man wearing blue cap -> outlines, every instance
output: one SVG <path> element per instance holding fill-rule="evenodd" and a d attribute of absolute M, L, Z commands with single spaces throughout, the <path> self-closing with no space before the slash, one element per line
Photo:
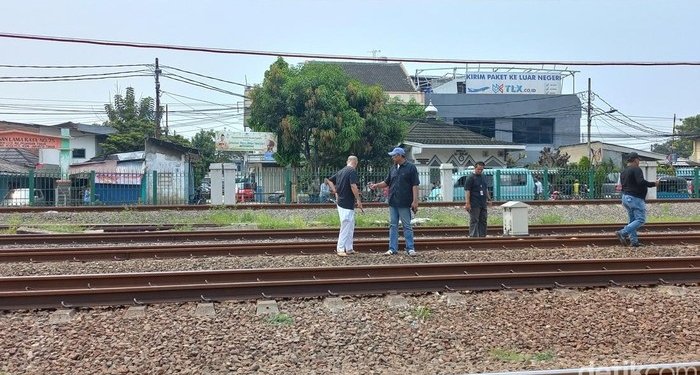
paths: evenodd
<path fill-rule="evenodd" d="M 388 200 L 390 211 L 390 228 L 389 232 L 390 240 L 389 249 L 384 255 L 394 255 L 398 253 L 398 222 L 400 218 L 403 225 L 403 230 L 406 246 L 406 251 L 409 256 L 416 256 L 416 254 L 411 223 L 411 211 L 416 214 L 418 207 L 418 187 L 420 183 L 417 168 L 411 163 L 406 160 L 404 148 L 397 147 L 387 154 L 391 156 L 394 165 L 385 180 L 376 184 L 370 184 L 370 189 L 382 188 L 389 187 L 389 193 Z"/>

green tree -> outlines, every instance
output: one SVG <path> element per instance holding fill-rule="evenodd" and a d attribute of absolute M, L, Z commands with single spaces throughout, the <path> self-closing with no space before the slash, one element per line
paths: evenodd
<path fill-rule="evenodd" d="M 663 143 L 657 144 L 653 144 L 650 151 L 662 154 L 670 154 L 671 152 L 675 152 L 681 157 L 687 158 L 693 153 L 691 136 L 700 136 L 700 115 L 693 116 L 683 119 L 682 124 L 676 127 L 675 133 L 680 135 L 674 137 Z"/>
<path fill-rule="evenodd" d="M 153 98 L 147 97 L 142 99 L 137 103 L 133 87 L 127 87 L 125 96 L 118 94 L 114 96 L 114 103 L 106 104 L 105 108 L 108 118 L 104 125 L 113 127 L 117 132 L 108 136 L 106 140 L 101 145 L 104 153 L 108 154 L 143 150 L 146 139 L 155 135 L 155 115 Z M 191 147 L 190 141 L 182 136 L 174 133 L 170 135 L 166 133 L 159 139 L 186 147 Z"/>
<path fill-rule="evenodd" d="M 566 167 L 569 161 L 570 157 L 567 152 L 562 154 L 559 149 L 553 150 L 549 147 L 545 147 L 540 151 L 540 155 L 536 166 L 547 167 Z"/>
<path fill-rule="evenodd" d="M 153 135 L 155 131 L 155 119 L 154 102 L 153 98 L 147 97 L 142 99 L 137 103 L 133 88 L 127 87 L 125 97 L 118 93 L 114 97 L 114 103 L 106 104 L 105 110 L 109 119 L 103 125 L 113 127 L 117 132 L 108 136 L 106 140 L 101 145 L 104 153 L 108 154 L 143 150 L 146 138 Z"/>
<path fill-rule="evenodd" d="M 315 62 L 291 67 L 280 57 L 267 71 L 262 85 L 254 87 L 250 93 L 252 103 L 249 123 L 254 131 L 274 132 L 278 137 L 276 160 L 282 165 L 307 165 L 314 168 L 321 165 L 342 166 L 348 154 L 356 154 L 364 163 L 381 162 L 386 163 L 386 150 L 404 140 L 410 116 L 422 116 L 422 108 L 417 112 L 417 105 L 401 105 L 395 100 L 389 100 L 379 86 L 368 86 L 350 78 L 337 65 Z"/>

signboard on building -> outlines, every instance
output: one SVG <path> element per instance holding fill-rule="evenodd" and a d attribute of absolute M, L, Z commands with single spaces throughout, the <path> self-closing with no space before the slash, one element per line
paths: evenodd
<path fill-rule="evenodd" d="M 10 130 L 6 131 L 0 131 L 0 148 L 40 149 L 61 149 L 61 142 L 62 138 L 58 136 L 52 136 L 35 133 L 16 130 Z"/>
<path fill-rule="evenodd" d="M 465 74 L 465 79 L 466 93 L 479 94 L 537 94 L 560 95 L 562 90 L 562 78 L 560 73 L 552 72 L 475 72 Z"/>
<path fill-rule="evenodd" d="M 437 93 L 441 93 L 489 94 L 537 94 L 560 95 L 562 91 L 562 77 L 561 73 L 555 72 L 509 72 L 505 73 L 499 72 L 472 72 L 432 88 L 432 92 Z"/>
<path fill-rule="evenodd" d="M 275 133 L 263 132 L 220 132 L 216 134 L 216 151 L 238 151 L 264 153 L 274 153 L 277 149 L 277 139 Z"/>

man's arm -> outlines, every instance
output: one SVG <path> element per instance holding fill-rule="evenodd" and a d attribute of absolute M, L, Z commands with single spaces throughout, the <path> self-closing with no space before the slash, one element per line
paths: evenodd
<path fill-rule="evenodd" d="M 330 179 L 326 178 L 325 181 L 328 185 L 330 194 L 335 194 L 337 199 L 337 195 L 336 188 L 334 182 Z"/>
<path fill-rule="evenodd" d="M 417 185 L 413 185 L 412 190 L 413 198 L 411 206 L 412 211 L 415 213 L 417 212 L 418 206 L 419 186 Z"/>
<path fill-rule="evenodd" d="M 386 182 L 385 181 L 381 181 L 383 182 L 372 184 L 370 184 L 369 188 L 373 190 L 378 188 L 380 188 L 378 189 L 384 188 L 388 186 Z"/>
<path fill-rule="evenodd" d="M 464 205 L 465 210 L 470 211 L 471 207 L 471 196 L 470 192 L 471 192 L 472 181 L 472 177 L 470 176 L 465 182 L 464 191 L 465 189 L 465 207 Z"/>
<path fill-rule="evenodd" d="M 352 191 L 355 197 L 357 207 L 359 208 L 361 212 L 364 212 L 363 209 L 360 192 L 359 187 L 358 189 L 357 184 L 354 183 L 350 185 Z"/>

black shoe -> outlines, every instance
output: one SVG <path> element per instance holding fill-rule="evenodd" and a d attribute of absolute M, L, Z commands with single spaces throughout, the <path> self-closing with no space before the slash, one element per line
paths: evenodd
<path fill-rule="evenodd" d="M 623 246 L 628 246 L 628 243 L 627 238 L 619 231 L 615 231 L 616 235 L 620 242 Z"/>
<path fill-rule="evenodd" d="M 639 242 L 635 242 L 637 243 L 633 243 L 629 246 L 634 247 L 644 247 L 645 245 Z"/>

